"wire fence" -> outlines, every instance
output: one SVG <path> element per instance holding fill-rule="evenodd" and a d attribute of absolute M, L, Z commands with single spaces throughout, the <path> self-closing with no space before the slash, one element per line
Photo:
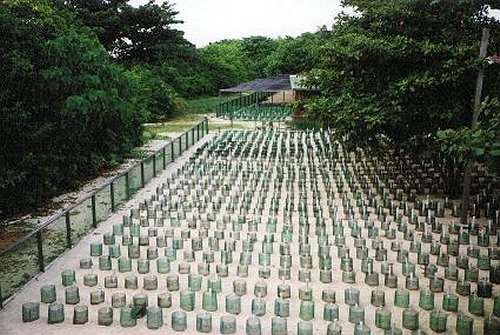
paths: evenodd
<path fill-rule="evenodd" d="M 160 149 L 131 167 L 102 186 L 77 203 L 53 216 L 5 250 L 0 253 L 0 308 L 3 308 L 4 302 L 38 274 L 45 271 L 45 268 L 66 250 L 70 249 L 93 229 L 97 228 L 98 223 L 106 219 L 122 205 L 130 199 L 132 195 L 142 188 L 152 179 L 162 172 L 167 166 L 208 133 L 208 121 L 204 120 L 164 146 Z"/>
<path fill-rule="evenodd" d="M 294 110 L 291 106 L 275 105 L 263 105 L 257 106 L 253 105 L 251 106 L 245 107 L 238 110 L 234 111 L 230 114 L 222 115 L 222 117 L 231 118 L 235 120 L 248 121 L 275 122 L 282 122 L 293 115 Z"/>
<path fill-rule="evenodd" d="M 234 112 L 246 107 L 253 105 L 266 99 L 275 93 L 269 92 L 255 92 L 248 95 L 243 95 L 239 97 L 217 104 L 216 109 L 216 116 L 221 117 L 225 117 L 229 118 Z"/>

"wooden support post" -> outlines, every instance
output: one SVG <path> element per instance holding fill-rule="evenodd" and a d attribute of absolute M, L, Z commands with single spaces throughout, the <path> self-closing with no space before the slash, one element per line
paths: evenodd
<path fill-rule="evenodd" d="M 172 163 L 175 159 L 175 155 L 173 142 L 174 141 L 170 142 L 171 152 L 171 161 Z"/>
<path fill-rule="evenodd" d="M 167 148 L 163 147 L 162 152 L 163 169 L 164 171 L 166 168 L 166 149 Z"/>
<path fill-rule="evenodd" d="M 153 154 L 153 177 L 156 177 L 156 154 Z"/>
<path fill-rule="evenodd" d="M 474 160 L 473 159 L 468 162 L 464 173 L 462 202 L 461 215 L 461 224 L 468 224 L 468 214 L 470 202 L 471 175 L 474 164 Z M 483 66 L 480 67 L 476 83 L 476 87 L 473 111 L 471 126 L 471 130 L 476 130 L 478 125 L 479 109 L 480 108 L 482 91 L 484 79 L 485 70 Z M 490 32 L 488 28 L 483 28 L 480 52 L 480 58 L 486 58 Z"/>

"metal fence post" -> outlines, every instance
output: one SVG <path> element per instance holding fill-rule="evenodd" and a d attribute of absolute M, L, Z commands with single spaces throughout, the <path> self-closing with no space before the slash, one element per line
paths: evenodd
<path fill-rule="evenodd" d="M 186 146 L 185 144 L 185 149 L 186 151 L 189 147 L 189 140 L 188 138 L 189 132 L 188 130 L 185 134 L 186 140 L 185 139 Z"/>
<path fill-rule="evenodd" d="M 145 180 L 144 167 L 144 163 L 142 160 L 140 165 L 141 171 L 141 184 L 142 186 L 140 187 L 144 188 L 145 184 Z"/>
<path fill-rule="evenodd" d="M 182 151 L 182 144 L 181 135 L 178 139 L 179 145 L 179 156 L 181 155 Z"/>
<path fill-rule="evenodd" d="M 129 200 L 130 198 L 130 188 L 129 175 L 129 171 L 127 171 L 125 175 L 125 181 L 126 195 L 126 199 Z"/>
<path fill-rule="evenodd" d="M 152 155 L 153 159 L 153 177 L 156 177 L 156 153 Z"/>
<path fill-rule="evenodd" d="M 0 309 L 3 309 L 3 302 L 2 287 L 2 282 L 0 282 Z"/>
<path fill-rule="evenodd" d="M 195 130 L 196 129 L 192 128 L 191 133 L 192 141 L 192 145 L 194 145 L 195 141 Z"/>
<path fill-rule="evenodd" d="M 197 131 L 197 140 L 201 139 L 200 138 L 200 123 L 196 125 L 198 126 L 196 127 Z"/>
<path fill-rule="evenodd" d="M 162 152 L 163 170 L 167 169 L 166 168 L 166 150 L 165 145 L 162 149 Z"/>
<path fill-rule="evenodd" d="M 70 249 L 71 249 L 72 245 L 71 226 L 70 215 L 69 211 L 65 213 L 66 232 L 67 248 Z"/>
<path fill-rule="evenodd" d="M 113 180 L 110 184 L 110 192 L 111 208 L 112 212 L 115 212 L 115 205 L 114 188 L 114 182 Z"/>
<path fill-rule="evenodd" d="M 40 229 L 37 233 L 37 240 L 38 258 L 38 263 L 40 272 L 44 272 L 44 262 L 43 249 L 42 234 Z"/>
<path fill-rule="evenodd" d="M 171 141 L 170 143 L 171 151 L 171 161 L 173 162 L 175 159 L 174 145 L 173 143 L 175 142 Z"/>
<path fill-rule="evenodd" d="M 97 228 L 97 221 L 96 204 L 96 198 L 94 193 L 91 198 L 92 212 L 92 223 L 94 228 Z"/>

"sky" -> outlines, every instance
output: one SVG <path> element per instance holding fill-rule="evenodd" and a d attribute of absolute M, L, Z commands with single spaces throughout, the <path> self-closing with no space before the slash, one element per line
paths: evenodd
<path fill-rule="evenodd" d="M 335 18 L 343 9 L 340 4 L 340 0 L 171 0 L 179 14 L 177 18 L 185 22 L 176 28 L 184 31 L 186 39 L 199 47 L 224 39 L 239 38 L 259 35 L 273 37 L 297 36 L 305 32 L 316 32 L 320 26 L 326 25 L 330 30 Z M 149 0 L 130 0 L 130 4 L 137 6 L 147 3 Z M 495 10 L 490 13 L 500 20 L 500 10 Z M 164 1 L 156 0 L 157 4 Z"/>
<path fill-rule="evenodd" d="M 199 47 L 224 39 L 237 38 L 259 35 L 274 37 L 297 36 L 305 32 L 314 32 L 321 26 L 326 25 L 330 29 L 337 14 L 341 12 L 340 0 L 171 0 L 179 14 L 177 18 L 185 22 L 177 28 L 185 32 L 185 38 Z M 129 4 L 138 5 L 145 4 L 146 0 L 131 0 Z"/>

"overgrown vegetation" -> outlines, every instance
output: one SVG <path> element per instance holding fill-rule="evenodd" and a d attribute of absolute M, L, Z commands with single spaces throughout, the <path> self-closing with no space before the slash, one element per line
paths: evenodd
<path fill-rule="evenodd" d="M 500 167 L 500 82 L 498 64 L 487 64 L 484 59 L 477 59 L 482 26 L 493 28 L 488 54 L 500 53 L 499 23 L 488 19 L 483 1 L 459 1 L 343 0 L 343 5 L 357 9 L 356 15 L 341 14 L 332 30 L 326 28 L 294 38 L 288 37 L 274 39 L 258 36 L 217 42 L 198 49 L 185 39 L 181 30 L 173 28 L 178 14 L 170 1 L 158 4 L 153 1 L 135 8 L 125 0 L 47 0 L 7 0 L 0 3 L 0 126 L 0 216 L 32 208 L 52 196 L 77 185 L 78 181 L 94 175 L 100 170 L 116 165 L 143 141 L 143 124 L 184 118 L 191 112 L 201 115 L 214 112 L 219 89 L 257 78 L 283 73 L 306 73 L 310 84 L 321 89 L 321 94 L 299 105 L 306 110 L 305 118 L 294 123 L 298 128 L 329 127 L 352 143 L 380 142 L 397 144 L 416 137 L 432 139 L 431 147 L 440 148 L 455 160 L 479 159 L 498 171 Z M 487 66 L 483 97 L 488 97 L 481 110 L 479 129 L 468 130 L 477 71 L 480 66 Z M 163 126 L 144 132 L 149 139 L 164 136 Z M 175 122 L 165 128 L 176 132 L 191 122 Z M 500 7 L 500 0 L 488 1 L 492 7 Z"/>
<path fill-rule="evenodd" d="M 188 110 L 192 113 L 199 114 L 208 114 L 215 113 L 216 109 L 216 107 L 220 99 L 217 97 L 197 97 L 199 98 L 195 98 L 187 100 L 187 106 Z"/>
<path fill-rule="evenodd" d="M 307 103 L 309 114 L 319 118 L 326 125 L 336 129 L 338 133 L 357 143 L 376 142 L 380 139 L 397 144 L 416 136 L 429 136 L 431 140 L 439 134 L 443 148 L 454 158 L 472 154 L 481 158 L 492 159 L 500 156 L 500 128 L 498 124 L 498 103 L 484 105 L 479 129 L 473 133 L 469 132 L 478 67 L 486 65 L 486 78 L 483 95 L 493 102 L 500 97 L 500 73 L 498 64 L 488 65 L 485 59 L 479 59 L 479 46 L 483 27 L 490 27 L 492 32 L 489 47 L 489 55 L 500 52 L 500 23 L 487 17 L 485 1 L 456 1 L 344 0 L 342 5 L 357 8 L 357 15 L 341 14 L 328 41 L 318 52 L 321 60 L 309 76 L 310 84 L 320 87 L 323 94 Z M 488 1 L 494 7 L 498 7 L 500 1 Z"/>
<path fill-rule="evenodd" d="M 15 4 L 7 3 L 0 4 L 0 71 L 2 78 L 0 85 L 0 120 L 1 124 L 0 141 L 0 210 L 4 215 L 35 206 L 48 197 L 76 185 L 77 181 L 119 162 L 124 155 L 141 142 L 142 124 L 146 113 L 135 91 L 140 83 L 129 75 L 123 68 L 112 61 L 106 51 L 85 27 L 74 26 L 57 10 L 41 2 L 16 1 Z"/>

